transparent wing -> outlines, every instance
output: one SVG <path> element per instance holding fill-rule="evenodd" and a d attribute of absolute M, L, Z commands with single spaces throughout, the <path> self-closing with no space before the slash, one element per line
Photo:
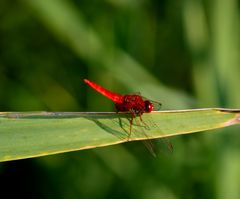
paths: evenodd
<path fill-rule="evenodd" d="M 152 102 L 154 109 L 153 107 L 153 111 L 159 111 L 161 108 L 162 104 L 159 102 L 154 101 L 150 100 L 151 104 Z"/>
<path fill-rule="evenodd" d="M 142 141 L 145 146 L 151 154 L 152 155 L 154 156 L 152 157 L 157 157 L 155 150 L 154 145 L 151 140 L 145 140 L 143 141 Z"/>
<path fill-rule="evenodd" d="M 157 125 L 149 115 L 149 119 L 144 121 L 141 119 L 140 119 L 143 126 L 145 127 L 144 134 L 149 140 L 144 140 L 148 143 L 144 143 L 147 148 L 151 153 L 154 156 L 156 156 L 156 151 L 153 143 L 150 139 L 152 139 L 148 136 L 147 135 L 147 130 L 152 129 L 156 129 L 160 131 L 161 128 Z M 162 152 L 164 151 L 172 153 L 173 151 L 173 146 L 169 139 L 165 137 L 166 138 L 161 138 L 157 140 L 158 144 L 159 142 L 161 147 L 159 148 Z"/>
<path fill-rule="evenodd" d="M 139 92 L 130 92 L 132 93 L 127 93 L 127 95 L 137 95 L 142 97 L 141 93 Z"/>

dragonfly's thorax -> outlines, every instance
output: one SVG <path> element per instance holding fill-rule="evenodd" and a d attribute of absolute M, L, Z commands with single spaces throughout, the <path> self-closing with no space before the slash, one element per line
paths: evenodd
<path fill-rule="evenodd" d="M 151 102 L 147 100 L 143 100 L 143 98 L 141 96 L 137 95 L 125 95 L 122 103 L 120 104 L 116 103 L 116 107 L 118 111 L 124 111 L 122 112 L 129 111 L 136 113 L 134 114 L 140 115 L 146 112 L 151 112 L 153 108 L 153 106 Z"/>

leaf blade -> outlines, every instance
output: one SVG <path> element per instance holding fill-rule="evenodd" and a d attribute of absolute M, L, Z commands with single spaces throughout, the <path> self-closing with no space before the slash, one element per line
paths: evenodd
<path fill-rule="evenodd" d="M 24 112 L 20 113 L 14 112 L 2 112 L 0 115 L 0 162 L 5 161 L 41 156 L 60 153 L 71 151 L 81 150 L 128 142 L 129 121 L 127 113 L 101 113 L 61 112 Z M 220 128 L 240 123 L 240 109 L 209 109 L 195 109 L 172 111 L 161 111 L 150 114 L 143 114 L 143 120 L 152 120 L 157 126 L 147 130 L 136 125 L 133 126 L 133 132 L 129 141 L 136 140 L 153 139 L 178 135 Z M 146 138 L 145 132 L 148 133 Z M 142 129 L 145 133 L 141 133 Z"/>

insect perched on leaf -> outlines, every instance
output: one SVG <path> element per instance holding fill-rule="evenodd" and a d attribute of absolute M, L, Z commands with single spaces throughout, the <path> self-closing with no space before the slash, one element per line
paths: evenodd
<path fill-rule="evenodd" d="M 131 137 L 133 121 L 138 115 L 140 117 L 140 121 L 146 126 L 148 127 L 148 125 L 143 121 L 142 116 L 145 113 L 150 113 L 153 111 L 159 110 L 161 106 L 161 103 L 156 102 L 146 99 L 140 95 L 138 94 L 128 94 L 124 95 L 112 92 L 93 82 L 89 80 L 85 79 L 84 78 L 84 82 L 90 86 L 92 88 L 101 94 L 113 101 L 117 110 L 117 112 L 128 112 L 131 114 L 130 125 L 130 130 L 129 134 L 128 139 Z M 154 150 L 152 148 L 152 144 L 149 139 L 149 142 L 144 142 L 146 146 L 150 151 L 153 155 L 154 154 Z"/>

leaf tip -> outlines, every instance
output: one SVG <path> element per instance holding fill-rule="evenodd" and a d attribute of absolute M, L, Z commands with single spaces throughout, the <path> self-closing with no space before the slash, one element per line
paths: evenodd
<path fill-rule="evenodd" d="M 229 126 L 233 125 L 238 124 L 240 123 L 240 113 L 237 113 L 235 117 L 232 119 L 226 122 L 224 126 Z"/>

